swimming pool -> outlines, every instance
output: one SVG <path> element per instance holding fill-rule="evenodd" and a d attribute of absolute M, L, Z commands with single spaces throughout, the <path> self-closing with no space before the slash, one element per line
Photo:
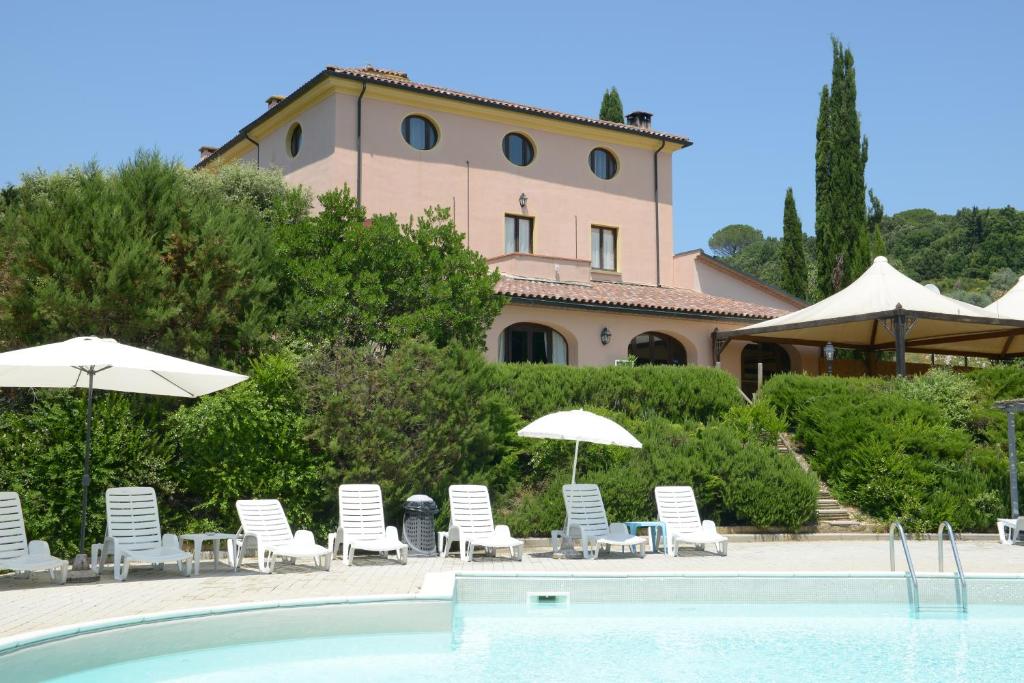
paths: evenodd
<path fill-rule="evenodd" d="M 646 600 L 652 588 L 631 586 L 629 579 L 554 579 L 564 591 L 541 590 L 548 600 L 535 600 L 537 579 L 471 578 L 455 591 L 457 601 L 400 601 L 354 605 L 307 605 L 161 622 L 90 634 L 28 648 L 19 654 L 32 656 L 6 670 L 0 657 L 0 678 L 5 680 L 110 681 L 243 681 L 272 675 L 306 681 L 389 681 L 562 680 L 575 677 L 601 681 L 667 680 L 853 681 L 1020 680 L 1020 658 L 1000 645 L 1015 642 L 1024 627 L 1024 608 L 1019 604 L 972 604 L 966 617 L 949 611 L 912 617 L 905 602 L 884 599 L 872 602 L 803 602 L 777 598 L 787 590 L 766 591 L 774 600 L 755 602 L 730 601 Z M 495 600 L 489 591 L 504 591 L 516 584 L 528 599 Z M 665 577 L 659 592 L 694 583 L 682 577 Z M 612 601 L 591 600 L 603 591 Z M 876 595 L 885 596 L 886 590 L 876 581 Z"/>

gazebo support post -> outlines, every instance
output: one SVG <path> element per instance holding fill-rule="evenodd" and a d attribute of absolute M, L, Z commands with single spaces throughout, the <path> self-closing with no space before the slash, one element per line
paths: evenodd
<path fill-rule="evenodd" d="M 906 377 L 906 318 L 901 306 L 897 305 L 895 315 L 893 319 L 893 332 L 895 339 L 896 365 L 896 376 L 901 377 Z"/>
<path fill-rule="evenodd" d="M 1019 505 L 1018 486 L 1018 467 L 1016 437 L 1016 423 L 1015 425 L 1016 412 L 1012 410 L 1007 410 L 1008 424 L 1008 440 L 1010 489 L 1011 517 L 1016 518 L 1020 515 Z"/>

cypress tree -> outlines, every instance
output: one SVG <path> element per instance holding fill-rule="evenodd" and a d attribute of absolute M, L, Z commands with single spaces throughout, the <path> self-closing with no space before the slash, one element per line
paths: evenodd
<path fill-rule="evenodd" d="M 783 289 L 796 297 L 805 298 L 807 294 L 808 273 L 805 250 L 805 240 L 793 195 L 793 191 L 791 187 L 787 189 L 784 205 L 783 228 L 783 235 L 781 243 L 782 272 L 781 283 Z"/>
<path fill-rule="evenodd" d="M 833 67 L 831 88 L 825 86 L 822 90 L 817 128 L 816 169 L 816 231 L 818 250 L 817 285 L 821 296 L 827 296 L 848 285 L 866 269 L 870 256 L 866 214 L 864 173 L 868 149 L 867 139 L 861 136 L 859 115 L 856 109 L 856 79 L 852 52 L 833 37 Z"/>
<path fill-rule="evenodd" d="M 622 102 L 617 90 L 614 86 L 604 92 L 599 115 L 600 120 L 620 123 L 624 123 L 624 115 Z"/>
<path fill-rule="evenodd" d="M 884 240 L 881 231 L 881 223 L 884 216 L 884 207 L 872 190 L 868 190 L 868 194 L 870 207 L 868 211 L 868 232 L 870 236 L 871 245 L 870 250 L 870 256 L 872 260 L 876 257 L 886 255 L 886 249 Z"/>

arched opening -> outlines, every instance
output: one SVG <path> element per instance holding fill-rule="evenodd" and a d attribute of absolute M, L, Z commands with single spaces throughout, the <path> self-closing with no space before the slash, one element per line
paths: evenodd
<path fill-rule="evenodd" d="M 636 359 L 636 365 L 654 364 L 659 365 L 684 365 L 688 362 L 686 352 L 682 344 L 673 338 L 663 334 L 654 332 L 645 332 L 633 338 L 628 346 L 628 354 Z"/>
<path fill-rule="evenodd" d="M 526 362 L 568 365 L 568 345 L 563 335 L 549 327 L 530 323 L 519 323 L 508 327 L 500 334 L 498 344 L 499 362 Z"/>
<path fill-rule="evenodd" d="M 759 343 L 746 345 L 741 351 L 741 387 L 745 394 L 752 397 L 757 388 L 758 363 L 761 363 L 763 368 L 763 380 L 766 381 L 775 374 L 789 372 L 791 368 L 789 355 L 781 346 L 771 343 Z"/>

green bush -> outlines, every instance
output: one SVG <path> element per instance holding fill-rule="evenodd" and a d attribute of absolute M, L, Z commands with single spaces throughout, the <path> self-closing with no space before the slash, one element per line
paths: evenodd
<path fill-rule="evenodd" d="M 997 422 L 989 420 L 984 433 L 979 433 L 977 392 L 971 375 L 958 375 L 940 370 L 910 379 L 878 380 L 854 380 L 826 377 L 776 376 L 767 383 L 761 397 L 783 415 L 804 446 L 810 462 L 838 499 L 884 521 L 899 519 L 911 530 L 934 531 L 941 520 L 949 520 L 957 530 L 989 530 L 999 512 L 1007 507 L 1005 430 L 1000 440 Z M 991 375 L 985 381 L 992 385 L 996 380 Z"/>
<path fill-rule="evenodd" d="M 796 529 L 814 519 L 818 486 L 816 477 L 803 472 L 792 457 L 779 454 L 775 446 L 775 432 L 770 435 L 749 427 L 756 421 L 751 408 L 741 408 L 725 417 L 695 431 L 660 417 L 636 419 L 621 414 L 605 413 L 634 433 L 645 446 L 639 452 L 628 449 L 581 444 L 580 469 L 576 480 L 599 485 L 611 521 L 656 519 L 655 485 L 692 485 L 703 517 L 723 524 Z M 572 443 L 562 448 L 562 465 L 535 486 L 510 493 L 499 508 L 513 528 L 522 533 L 542 535 L 561 526 L 564 512 L 560 487 L 569 481 L 572 456 Z"/>
<path fill-rule="evenodd" d="M 249 381 L 181 407 L 166 420 L 169 441 L 176 447 L 175 463 L 180 492 L 173 503 L 184 517 L 177 528 L 181 530 L 232 530 L 238 526 L 235 500 L 253 498 L 279 498 L 293 527 L 315 529 L 320 536 L 326 534 L 336 507 L 330 492 L 332 480 L 329 460 L 308 447 L 305 438 L 306 421 L 300 405 L 298 359 L 290 354 L 263 356 L 253 363 Z"/>
<path fill-rule="evenodd" d="M 81 514 L 81 479 L 83 471 L 85 419 L 85 393 L 80 391 L 45 390 L 27 406 L 0 411 L 0 490 L 11 490 L 20 493 L 29 537 L 48 541 L 53 555 L 70 557 L 77 552 Z M 87 544 L 103 539 L 105 525 L 104 489 L 114 486 L 153 486 L 165 503 L 180 484 L 171 465 L 171 452 L 157 431 L 145 425 L 133 412 L 131 399 L 125 395 L 98 393 L 94 403 L 94 414 Z"/>
<path fill-rule="evenodd" d="M 408 343 L 383 356 L 372 348 L 354 349 L 338 346 L 311 359 L 303 370 L 308 390 L 305 397 L 312 447 L 330 460 L 334 469 L 333 483 L 376 482 L 382 487 L 389 519 L 397 519 L 401 502 L 410 495 L 424 492 L 443 504 L 449 484 L 472 482 L 488 483 L 509 451 L 515 419 L 499 392 L 493 389 L 494 365 L 487 363 L 480 353 L 452 345 L 441 350 L 426 344 Z"/>
<path fill-rule="evenodd" d="M 579 367 L 531 364 L 501 364 L 495 367 L 496 383 L 505 393 L 513 409 L 527 421 L 554 411 L 574 407 L 595 406 L 637 418 L 660 416 L 674 422 L 706 421 L 721 414 L 743 402 L 733 377 L 717 369 L 698 367 L 643 366 L 637 367 Z"/>

